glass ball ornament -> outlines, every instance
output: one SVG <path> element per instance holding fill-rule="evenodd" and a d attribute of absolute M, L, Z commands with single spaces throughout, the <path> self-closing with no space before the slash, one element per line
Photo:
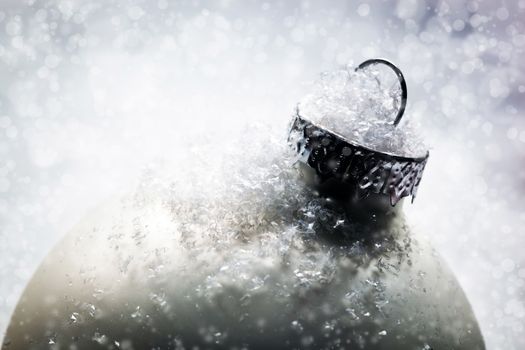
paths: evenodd
<path fill-rule="evenodd" d="M 20 299 L 4 339 L 2 349 L 375 349 L 403 350 L 456 349 L 485 349 L 475 316 L 461 287 L 443 259 L 422 236 L 408 227 L 402 211 L 403 197 L 415 194 L 413 190 L 428 156 L 398 158 L 389 153 L 374 151 L 375 158 L 363 152 L 362 145 L 353 143 L 333 132 L 296 115 L 289 140 L 295 152 L 290 152 L 287 145 L 264 138 L 254 142 L 250 136 L 243 141 L 259 153 L 246 152 L 242 146 L 220 166 L 209 170 L 210 176 L 198 176 L 190 171 L 181 171 L 171 182 L 149 177 L 130 195 L 109 200 L 82 220 L 49 254 L 34 275 Z M 409 174 L 403 166 L 395 179 L 383 176 L 386 167 L 391 173 L 401 161 L 416 171 L 408 184 Z M 396 187 L 406 174 L 407 181 L 401 190 Z M 383 160 L 381 171 L 370 172 Z M 337 142 L 348 142 L 351 153 L 343 145 Z M 332 159 L 337 150 L 342 158 Z"/>

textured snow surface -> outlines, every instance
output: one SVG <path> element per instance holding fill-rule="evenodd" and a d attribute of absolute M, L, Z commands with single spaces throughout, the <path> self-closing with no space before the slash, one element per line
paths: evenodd
<path fill-rule="evenodd" d="M 32 282 L 30 295 L 25 295 L 19 333 L 11 332 L 6 336 L 13 349 L 19 349 L 22 342 L 40 347 L 42 343 L 56 345 L 52 348 L 89 348 L 96 342 L 111 347 L 115 342 L 132 344 L 134 349 L 157 348 L 174 348 L 174 341 L 187 347 L 221 345 L 230 349 L 245 344 L 252 349 L 261 341 L 268 348 L 326 349 L 356 347 L 367 349 L 387 346 L 393 349 L 410 344 L 417 350 L 429 346 L 448 349 L 457 339 L 463 343 L 462 349 L 470 350 L 473 339 L 480 339 L 476 328 L 472 329 L 469 307 L 457 283 L 437 253 L 407 226 L 402 216 L 394 218 L 388 226 L 359 223 L 347 218 L 342 207 L 331 200 L 321 198 L 298 178 L 298 171 L 292 167 L 293 154 L 272 128 L 255 126 L 238 139 L 228 142 L 218 158 L 199 156 L 213 152 L 214 144 L 201 144 L 173 157 L 176 164 L 192 164 L 199 158 L 201 166 L 178 168 L 171 163 L 150 165 L 131 194 L 102 205 L 69 234 Z M 265 152 L 244 152 L 246 148 L 264 148 Z M 53 295 L 47 303 L 41 303 L 40 295 Z M 450 326 L 460 313 L 462 324 Z"/>
<path fill-rule="evenodd" d="M 372 65 L 356 72 L 353 67 L 323 73 L 321 77 L 314 85 L 313 92 L 302 99 L 298 107 L 299 114 L 322 127 L 334 132 L 342 136 L 353 143 L 361 145 L 371 149 L 396 155 L 416 157 L 425 155 L 427 150 L 417 129 L 410 120 L 410 115 L 405 115 L 402 124 L 395 127 L 393 123 L 400 107 L 401 101 L 401 88 L 395 73 L 383 65 Z"/>

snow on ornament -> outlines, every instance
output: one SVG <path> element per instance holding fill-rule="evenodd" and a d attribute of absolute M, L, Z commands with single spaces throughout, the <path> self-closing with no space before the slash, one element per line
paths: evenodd
<path fill-rule="evenodd" d="M 279 139 L 280 131 L 262 126 L 247 129 L 243 137 L 220 149 L 224 154 L 218 154 L 216 144 L 201 142 L 179 154 L 170 154 L 172 166 L 151 168 L 132 194 L 108 201 L 83 219 L 50 253 L 32 278 L 19 301 L 6 334 L 2 350 L 25 349 L 331 349 L 408 350 L 435 349 L 484 350 L 484 344 L 475 316 L 459 284 L 442 259 L 424 239 L 410 230 L 401 211 L 402 203 L 391 206 L 392 193 L 364 185 L 362 176 L 374 168 L 346 167 L 350 172 L 339 172 L 340 163 L 331 166 L 328 158 L 311 158 L 331 148 L 317 133 L 335 139 L 336 135 L 295 115 L 294 130 L 304 142 L 303 160 L 292 166 L 295 156 L 284 140 Z M 352 163 L 370 165 L 358 157 L 364 146 L 351 144 L 349 149 L 336 148 L 344 158 L 353 155 Z M 380 160 L 393 156 L 383 151 Z"/>
<path fill-rule="evenodd" d="M 362 196 L 371 193 L 383 193 L 390 196 L 391 204 L 395 205 L 402 197 L 411 195 L 414 199 L 429 154 L 411 123 L 405 123 L 404 127 L 398 127 L 405 110 L 407 98 L 407 88 L 402 72 L 390 62 L 383 59 L 372 59 L 364 62 L 353 71 L 343 70 L 324 74 L 313 93 L 309 95 L 298 105 L 290 133 L 289 141 L 296 150 L 301 161 L 314 168 L 321 182 L 334 177 L 344 182 L 357 182 Z M 378 73 L 368 68 L 379 64 L 384 65 L 394 70 L 396 81 L 385 88 L 386 83 Z"/>

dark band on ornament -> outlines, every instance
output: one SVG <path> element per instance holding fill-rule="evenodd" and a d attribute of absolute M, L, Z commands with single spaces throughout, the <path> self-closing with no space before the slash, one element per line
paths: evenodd
<path fill-rule="evenodd" d="M 392 206 L 396 205 L 401 198 L 412 195 L 412 203 L 415 198 L 428 157 L 429 153 L 422 157 L 415 158 L 399 156 L 373 150 L 350 142 L 343 137 L 325 129 L 300 116 L 298 109 L 290 131 L 288 141 L 298 155 L 298 160 L 311 167 L 315 170 L 322 182 L 331 178 L 335 178 L 346 183 L 353 184 L 366 196 L 373 193 L 388 195 Z"/>

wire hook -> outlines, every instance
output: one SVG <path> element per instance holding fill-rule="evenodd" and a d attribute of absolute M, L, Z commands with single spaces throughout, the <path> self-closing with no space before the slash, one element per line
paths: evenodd
<path fill-rule="evenodd" d="M 354 70 L 357 71 L 362 69 L 370 65 L 377 64 L 383 64 L 388 66 L 394 71 L 397 76 L 402 90 L 400 107 L 394 121 L 393 125 L 397 126 L 401 120 L 405 110 L 407 99 L 407 88 L 405 79 L 400 69 L 388 60 L 383 59 L 379 58 L 370 59 L 363 62 Z"/>

